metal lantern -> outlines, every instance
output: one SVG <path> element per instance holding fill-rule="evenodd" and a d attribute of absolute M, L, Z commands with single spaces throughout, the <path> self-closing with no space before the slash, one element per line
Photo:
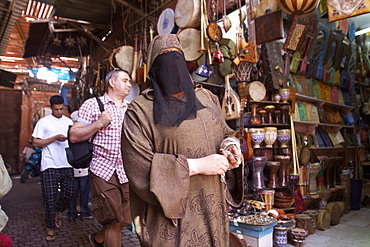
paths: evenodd
<path fill-rule="evenodd" d="M 319 1 L 317 0 L 277 0 L 277 3 L 280 8 L 280 9 L 289 14 L 298 15 L 306 15 L 311 13 L 315 10 L 317 6 Z"/>

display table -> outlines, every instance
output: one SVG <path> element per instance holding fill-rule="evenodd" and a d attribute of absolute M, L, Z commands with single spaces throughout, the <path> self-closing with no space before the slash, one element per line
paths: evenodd
<path fill-rule="evenodd" d="M 246 224 L 234 221 L 230 221 L 230 231 L 237 233 L 240 235 L 247 241 L 248 245 L 255 247 L 262 246 L 273 246 L 273 234 L 274 226 L 278 223 L 276 222 L 265 225 L 254 225 Z"/>

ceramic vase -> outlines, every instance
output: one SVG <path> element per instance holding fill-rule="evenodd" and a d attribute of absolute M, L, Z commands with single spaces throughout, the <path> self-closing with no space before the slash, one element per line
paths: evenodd
<path fill-rule="evenodd" d="M 267 157 L 265 156 L 254 156 L 249 160 L 248 161 L 248 165 L 250 169 L 252 172 L 252 180 L 254 188 L 255 189 L 263 189 L 265 188 L 263 171 L 267 160 Z"/>
<path fill-rule="evenodd" d="M 251 113 L 250 124 L 253 125 L 261 124 L 261 120 L 257 113 L 258 104 L 252 104 L 251 107 Z"/>
<path fill-rule="evenodd" d="M 291 138 L 291 130 L 289 129 L 279 129 L 277 132 L 277 138 L 280 143 L 281 143 L 280 147 L 283 148 L 287 148 L 288 146 L 287 144 L 290 142 Z"/>
<path fill-rule="evenodd" d="M 251 134 L 252 141 L 254 144 L 254 148 L 260 148 L 260 144 L 264 141 L 265 137 L 264 129 L 262 128 L 250 128 L 249 131 Z"/>
<path fill-rule="evenodd" d="M 283 155 L 277 155 L 276 154 L 275 159 L 280 162 L 281 165 L 278 172 L 278 178 L 280 186 L 281 187 L 289 186 L 290 184 L 289 180 L 288 179 L 290 167 L 291 159 L 292 159 L 291 156 Z"/>
<path fill-rule="evenodd" d="M 278 102 L 276 103 L 280 102 L 281 98 L 280 94 L 274 94 L 272 97 L 273 101 Z"/>
<path fill-rule="evenodd" d="M 275 142 L 277 138 L 277 128 L 275 127 L 265 127 L 264 130 L 265 134 L 264 141 L 266 145 L 267 148 L 272 148 L 272 147 Z"/>
<path fill-rule="evenodd" d="M 280 162 L 276 161 L 267 161 L 266 166 L 268 168 L 269 172 L 269 177 L 268 188 L 278 188 L 279 186 L 278 182 L 277 173 L 280 167 Z"/>
<path fill-rule="evenodd" d="M 275 226 L 274 229 L 274 241 L 273 246 L 276 247 L 285 247 L 288 242 L 288 238 L 287 235 L 288 229 L 285 227 L 279 227 Z"/>

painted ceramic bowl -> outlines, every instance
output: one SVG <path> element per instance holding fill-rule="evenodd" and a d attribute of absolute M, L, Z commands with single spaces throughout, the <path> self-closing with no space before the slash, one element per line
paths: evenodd
<path fill-rule="evenodd" d="M 265 135 L 264 141 L 266 145 L 267 148 L 272 148 L 272 147 L 275 142 L 277 138 L 277 128 L 275 127 L 264 127 Z"/>
<path fill-rule="evenodd" d="M 262 128 L 250 128 L 249 131 L 251 134 L 252 141 L 254 144 L 254 148 L 260 148 L 260 145 L 263 140 L 264 140 L 265 136 L 264 129 Z"/>
<path fill-rule="evenodd" d="M 290 97 L 290 89 L 288 88 L 284 88 L 279 90 L 279 94 L 281 97 L 282 102 L 287 103 Z"/>
<path fill-rule="evenodd" d="M 288 147 L 287 144 L 291 139 L 291 130 L 289 129 L 279 129 L 277 132 L 277 138 L 280 143 L 281 143 L 281 147 L 283 148 L 287 148 Z"/>

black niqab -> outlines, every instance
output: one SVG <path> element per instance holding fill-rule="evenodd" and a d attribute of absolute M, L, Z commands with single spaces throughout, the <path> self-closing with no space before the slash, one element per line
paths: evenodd
<path fill-rule="evenodd" d="M 155 123 L 161 125 L 169 127 L 179 126 L 182 121 L 196 118 L 197 114 L 197 111 L 205 107 L 198 101 L 195 95 L 194 88 L 191 78 L 188 72 L 184 55 L 175 51 L 165 53 L 156 57 L 153 63 L 149 73 L 150 78 L 153 83 L 154 95 L 154 117 Z"/>

